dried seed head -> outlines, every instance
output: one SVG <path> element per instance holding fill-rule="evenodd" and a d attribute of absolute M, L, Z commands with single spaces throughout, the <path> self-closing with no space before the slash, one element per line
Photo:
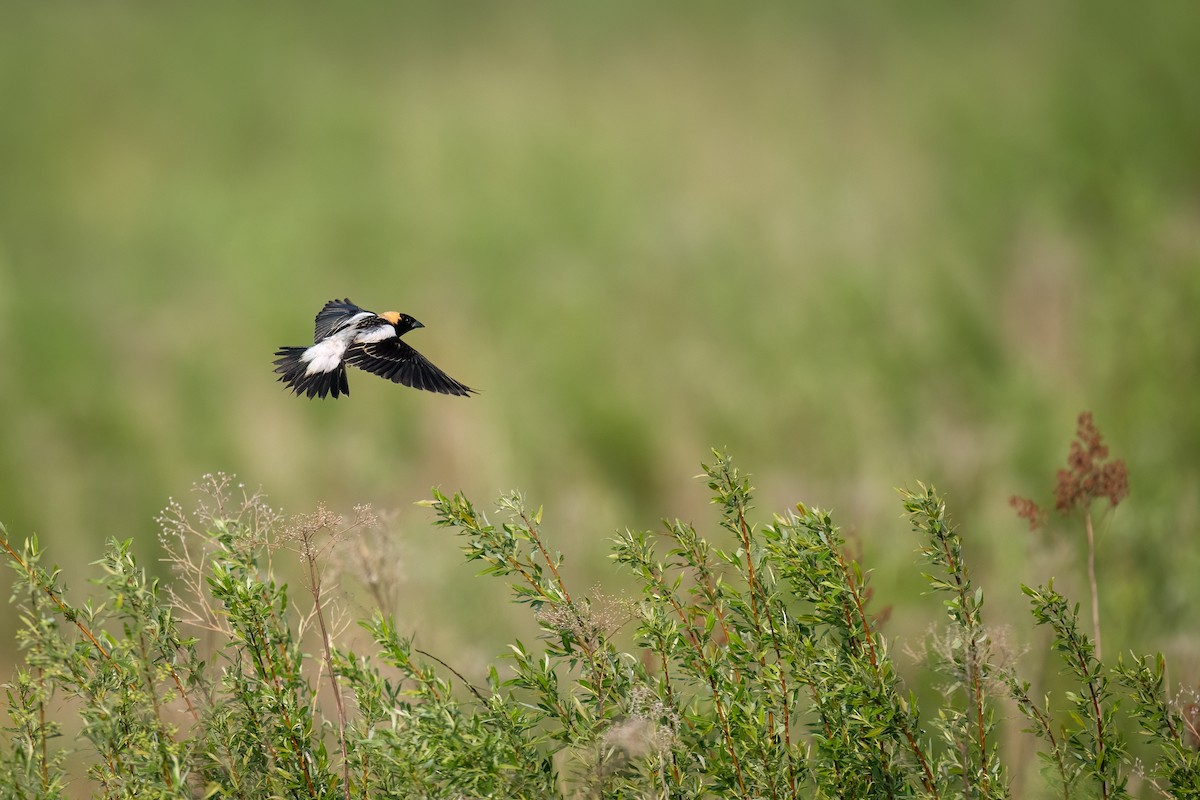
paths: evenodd
<path fill-rule="evenodd" d="M 1071 443 L 1068 459 L 1068 469 L 1058 471 L 1055 492 L 1056 510 L 1066 513 L 1089 506 L 1094 499 L 1107 498 L 1112 508 L 1116 506 L 1129 492 L 1127 468 L 1123 460 L 1106 461 L 1109 451 L 1107 446 L 1103 444 L 1101 433 L 1095 425 L 1091 412 L 1082 412 L 1078 418 L 1076 440 Z"/>

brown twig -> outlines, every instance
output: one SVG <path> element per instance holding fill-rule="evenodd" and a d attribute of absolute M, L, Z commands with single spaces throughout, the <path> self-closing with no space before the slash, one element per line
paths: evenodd
<path fill-rule="evenodd" d="M 65 604 L 53 589 L 41 580 L 41 576 L 36 573 L 13 547 L 8 540 L 7 536 L 0 536 L 0 544 L 10 557 L 24 569 L 31 581 L 41 588 L 46 595 L 53 601 L 66 620 L 72 622 L 110 664 L 118 666 L 107 649 L 102 645 L 88 628 L 79 619 L 78 613 Z"/>
<path fill-rule="evenodd" d="M 833 548 L 836 558 L 850 592 L 864 636 L 868 646 L 872 668 L 879 674 L 879 664 L 868 617 L 866 613 L 861 593 L 851 571 L 840 550 Z M 931 768 L 926 758 L 909 726 L 905 723 L 903 731 L 910 748 L 922 768 L 924 788 L 933 796 L 938 796 L 937 790 Z"/>

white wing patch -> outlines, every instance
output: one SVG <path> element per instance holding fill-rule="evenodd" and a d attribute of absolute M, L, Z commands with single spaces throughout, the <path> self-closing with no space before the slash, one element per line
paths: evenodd
<path fill-rule="evenodd" d="M 390 324 L 386 324 L 365 330 L 354 338 L 356 343 L 372 343 L 382 341 L 396 336 L 396 329 Z"/>
<path fill-rule="evenodd" d="M 372 312 L 364 311 L 360 311 L 352 316 L 336 329 L 339 331 L 348 328 L 354 328 L 362 321 L 368 318 L 376 316 Z"/>

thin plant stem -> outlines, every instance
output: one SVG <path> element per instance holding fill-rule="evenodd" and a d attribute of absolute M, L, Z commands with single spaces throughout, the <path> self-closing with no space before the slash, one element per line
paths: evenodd
<path fill-rule="evenodd" d="M 792 756 L 790 731 L 791 715 L 788 699 L 787 670 L 783 668 L 780 643 L 774 621 L 768 626 L 779 671 L 780 699 L 783 716 L 783 728 L 785 751 L 788 764 L 790 789 L 792 794 L 796 793 L 797 779 Z M 748 578 L 756 637 L 761 640 L 763 627 L 760 621 L 757 596 L 760 592 L 763 596 L 763 602 L 769 609 L 770 603 L 765 589 L 756 578 L 751 547 L 751 530 L 745 516 L 744 507 L 738 506 L 738 528 L 746 556 L 748 571 Z M 774 710 L 769 711 L 769 723 L 774 729 Z M 760 657 L 760 662 L 765 672 L 766 666 L 765 651 Z M 775 795 L 774 778 L 770 776 L 772 794 Z"/>
<path fill-rule="evenodd" d="M 413 652 L 417 653 L 428 658 L 436 662 L 455 675 L 481 703 L 486 703 L 487 701 L 479 690 L 459 671 L 442 659 L 429 652 L 419 648 L 413 648 Z"/>
<path fill-rule="evenodd" d="M 1095 566 L 1095 550 L 1093 524 L 1089 506 L 1085 511 L 1085 522 L 1088 544 L 1088 574 L 1092 605 L 1092 613 L 1095 647 L 1095 656 L 1097 661 L 1102 661 L 1101 634 L 1099 611 L 1098 588 Z"/>
<path fill-rule="evenodd" d="M 332 656 L 332 643 L 322 609 L 320 577 L 316 565 L 316 556 L 312 549 L 308 536 L 304 536 L 305 556 L 309 570 L 310 584 L 322 638 L 323 652 L 338 715 L 339 741 L 343 766 L 343 793 L 346 800 L 350 799 L 350 768 L 346 737 L 346 713 Z"/>

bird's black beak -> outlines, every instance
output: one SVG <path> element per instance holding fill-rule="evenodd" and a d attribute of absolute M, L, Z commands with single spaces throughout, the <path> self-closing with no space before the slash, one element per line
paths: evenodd
<path fill-rule="evenodd" d="M 412 319 L 412 327 L 413 329 L 426 327 L 421 322 L 415 319 Z"/>

